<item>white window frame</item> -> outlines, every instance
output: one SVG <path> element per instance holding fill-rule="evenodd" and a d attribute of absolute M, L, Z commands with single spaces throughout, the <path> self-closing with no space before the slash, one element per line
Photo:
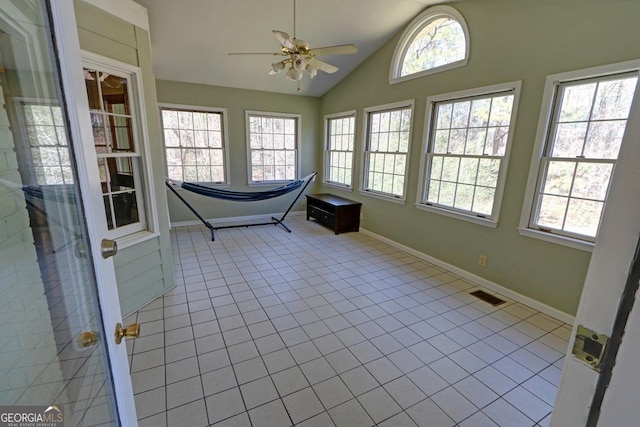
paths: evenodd
<path fill-rule="evenodd" d="M 522 82 L 517 81 L 500 84 L 433 96 L 427 98 L 425 127 L 424 131 L 418 189 L 415 206 L 419 209 L 494 228 L 497 227 L 501 208 L 510 156 L 511 149 L 515 131 L 516 121 Z M 435 103 L 460 100 L 467 98 L 477 98 L 481 99 L 502 94 L 512 93 L 514 96 L 508 135 L 504 154 L 502 158 L 495 191 L 491 215 L 482 215 L 468 211 L 458 210 L 452 207 L 433 205 L 426 202 L 425 197 L 428 186 L 428 178 L 430 174 L 430 168 L 429 155 L 431 151 L 431 140 L 435 117 Z"/>
<path fill-rule="evenodd" d="M 345 190 L 352 191 L 354 186 L 355 149 L 356 139 L 356 124 L 357 114 L 355 110 L 350 111 L 325 115 L 324 120 L 324 172 L 323 183 L 326 185 L 336 187 Z M 353 118 L 353 148 L 351 151 L 352 158 L 351 169 L 351 185 L 329 180 L 331 163 L 330 158 L 333 151 L 346 152 L 341 150 L 330 150 L 329 147 L 331 135 L 329 129 L 330 124 L 333 119 L 344 119 L 347 118 Z"/>
<path fill-rule="evenodd" d="M 359 192 L 364 195 L 405 205 L 408 185 L 408 174 L 410 162 L 411 142 L 413 135 L 413 127 L 415 108 L 415 100 L 410 100 L 402 101 L 378 106 L 365 108 L 363 111 L 362 153 L 361 160 L 361 175 Z M 369 149 L 369 130 L 370 114 L 403 109 L 408 108 L 411 110 L 411 117 L 409 131 L 409 138 L 406 156 L 404 179 L 403 195 L 401 196 L 376 191 L 365 188 L 367 181 L 367 173 L 368 169 L 367 160 Z"/>
<path fill-rule="evenodd" d="M 299 179 L 300 171 L 300 156 L 301 126 L 302 114 L 288 113 L 270 112 L 250 110 L 245 110 L 245 125 L 247 160 L 247 180 L 249 186 L 258 186 L 289 183 L 293 180 L 272 180 L 256 181 L 252 180 L 251 146 L 250 141 L 251 134 L 250 131 L 250 117 L 255 116 L 273 118 L 281 118 L 294 119 L 296 122 L 296 128 L 295 147 L 294 151 L 296 156 L 295 165 L 296 170 L 294 180 Z"/>
<path fill-rule="evenodd" d="M 69 144 L 67 140 L 65 145 L 59 143 L 54 146 L 43 145 L 33 146 L 29 138 L 31 125 L 27 124 L 26 113 L 25 107 L 30 106 L 35 106 L 56 107 L 62 109 L 58 101 L 53 99 L 43 99 L 24 97 L 15 97 L 14 102 L 15 108 L 18 113 L 17 116 L 18 122 L 28 140 L 25 142 L 25 146 L 30 148 L 25 154 L 25 161 L 29 162 L 34 170 L 40 169 L 44 169 L 44 167 L 36 165 L 33 159 L 33 152 L 34 148 L 52 147 L 69 149 Z M 33 185 L 57 185 L 55 184 L 38 182 L 38 178 L 36 174 L 35 181 L 28 184 Z M 59 169 L 67 168 L 71 173 L 71 165 L 65 165 L 59 164 Z M 69 182 L 65 182 L 64 184 L 74 183 L 74 179 L 72 175 Z M 64 175 L 62 180 L 67 181 Z M 54 129 L 59 127 L 54 124 Z M 68 136 L 65 133 L 65 138 Z M 62 112 L 64 117 L 64 110 Z M 58 135 L 58 141 L 60 139 Z M 64 129 L 64 124 L 62 128 Z"/>
<path fill-rule="evenodd" d="M 461 13 L 452 7 L 444 5 L 441 5 L 428 8 L 411 21 L 403 33 L 396 47 L 391 61 L 389 77 L 389 83 L 393 84 L 445 71 L 464 66 L 468 63 L 470 52 L 470 39 L 469 30 L 465 20 Z M 418 34 L 428 25 L 433 21 L 440 18 L 448 18 L 457 21 L 460 25 L 464 33 L 465 39 L 465 56 L 463 59 L 432 68 L 424 70 L 404 76 L 400 76 L 407 50 Z"/>
<path fill-rule="evenodd" d="M 132 127 L 140 161 L 140 169 L 139 177 L 142 185 L 136 191 L 141 197 L 143 209 L 139 213 L 140 222 L 110 230 L 109 229 L 105 238 L 116 239 L 120 248 L 131 246 L 159 235 L 159 221 L 155 208 L 157 204 L 151 167 L 149 135 L 147 125 L 145 103 L 143 93 L 143 81 L 141 68 L 87 51 L 82 51 L 82 66 L 88 68 L 94 68 L 114 74 L 126 76 L 129 80 L 129 99 L 132 115 Z M 96 164 L 95 172 L 97 175 L 98 169 Z"/>
<path fill-rule="evenodd" d="M 165 173 L 168 173 L 168 167 L 166 155 L 166 151 L 167 149 L 164 138 L 164 125 L 162 117 L 162 110 L 166 110 L 209 113 L 219 113 L 221 116 L 221 123 L 222 145 L 224 166 L 223 164 L 225 180 L 221 182 L 208 182 L 206 183 L 216 187 L 227 187 L 230 185 L 229 164 L 228 126 L 228 122 L 227 118 L 228 114 L 226 108 L 198 106 L 193 105 L 166 103 L 159 103 L 161 125 L 162 127 L 164 156 L 165 162 Z"/>
<path fill-rule="evenodd" d="M 534 214 L 535 202 L 541 185 L 540 181 L 542 170 L 542 161 L 548 142 L 548 135 L 553 122 L 553 112 L 558 83 L 562 83 L 600 77 L 628 72 L 640 72 L 640 60 L 629 61 L 550 75 L 546 79 L 535 143 L 520 221 L 518 229 L 521 235 L 589 252 L 593 251 L 595 242 L 580 239 L 536 229 L 530 227 L 531 220 Z M 622 142 L 622 147 L 628 143 L 626 130 Z M 631 107 L 632 111 L 640 106 L 635 103 Z M 635 99 L 638 99 L 638 86 Z M 633 111 L 629 116 L 633 117 Z M 610 181 L 613 182 L 613 175 Z M 615 166 L 613 174 L 615 176 Z"/>

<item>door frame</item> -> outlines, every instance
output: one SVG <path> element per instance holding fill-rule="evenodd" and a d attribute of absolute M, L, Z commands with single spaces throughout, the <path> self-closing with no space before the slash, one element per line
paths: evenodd
<path fill-rule="evenodd" d="M 107 235 L 106 216 L 103 206 L 100 181 L 93 165 L 97 165 L 97 157 L 93 145 L 93 135 L 91 126 L 88 99 L 84 82 L 83 67 L 73 0 L 49 0 L 59 66 L 63 87 L 65 104 L 77 167 L 78 183 L 82 196 L 86 224 L 91 246 L 90 251 L 97 284 L 97 289 L 104 330 L 104 336 L 114 389 L 118 415 L 122 426 L 138 425 L 128 360 L 126 345 L 116 345 L 114 337 L 115 325 L 122 320 L 113 258 L 102 259 L 100 244 L 103 237 Z"/>
<path fill-rule="evenodd" d="M 577 359 L 571 354 L 578 324 L 602 334 L 611 336 L 621 297 L 624 291 L 640 234 L 640 144 L 636 143 L 640 140 L 640 82 L 639 80 L 630 112 L 619 158 L 611 184 L 611 189 L 596 242 L 589 265 L 563 370 L 558 395 L 551 419 L 551 427 L 585 426 L 592 402 L 599 374 Z"/>

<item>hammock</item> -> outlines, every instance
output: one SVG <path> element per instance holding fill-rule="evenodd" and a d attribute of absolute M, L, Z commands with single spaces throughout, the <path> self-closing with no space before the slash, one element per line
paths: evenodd
<path fill-rule="evenodd" d="M 283 186 L 269 190 L 252 192 L 244 192 L 221 189 L 201 184 L 178 181 L 167 178 L 165 180 L 166 185 L 211 232 L 211 240 L 215 241 L 214 231 L 220 229 L 268 225 L 280 225 L 289 232 L 292 232 L 283 222 L 287 215 L 313 179 L 318 174 L 315 172 L 301 179 L 291 182 Z M 206 220 L 178 193 L 174 187 L 179 187 L 189 191 L 200 195 L 224 200 L 245 202 L 266 200 L 284 195 L 299 189 L 299 193 L 291 203 L 286 211 L 280 219 L 272 217 L 270 222 L 244 224 L 238 225 L 231 225 L 214 227 Z"/>
<path fill-rule="evenodd" d="M 243 192 L 221 189 L 201 184 L 185 182 L 178 182 L 182 188 L 200 195 L 232 201 L 256 201 L 265 200 L 284 195 L 301 187 L 305 179 L 294 181 L 285 185 L 271 190 L 251 192 Z"/>

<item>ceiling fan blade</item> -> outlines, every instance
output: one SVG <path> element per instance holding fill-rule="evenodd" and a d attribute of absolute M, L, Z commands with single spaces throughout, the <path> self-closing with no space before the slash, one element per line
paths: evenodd
<path fill-rule="evenodd" d="M 354 54 L 358 52 L 358 50 L 356 46 L 352 44 L 346 44 L 348 45 L 327 46 L 329 47 L 311 48 L 310 50 L 311 54 L 315 56 L 340 55 L 345 54 Z"/>
<path fill-rule="evenodd" d="M 280 53 L 273 53 L 253 52 L 232 52 L 226 54 L 230 56 L 247 55 L 259 55 L 278 56 L 287 56 L 286 54 Z"/>
<path fill-rule="evenodd" d="M 314 58 L 311 58 L 307 60 L 308 65 L 316 68 L 327 73 L 333 73 L 338 72 L 339 68 L 327 63 L 321 61 Z"/>
<path fill-rule="evenodd" d="M 272 30 L 272 31 L 274 35 L 282 46 L 287 49 L 292 50 L 296 50 L 296 46 L 294 42 L 291 38 L 288 33 L 282 31 L 276 30 Z"/>

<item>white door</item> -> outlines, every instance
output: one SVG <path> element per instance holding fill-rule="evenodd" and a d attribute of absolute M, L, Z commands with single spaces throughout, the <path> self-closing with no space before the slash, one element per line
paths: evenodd
<path fill-rule="evenodd" d="M 611 186 L 611 191 L 589 267 L 576 319 L 576 325 L 582 325 L 601 334 L 610 336 L 621 296 L 625 286 L 640 234 L 640 90 L 636 90 L 619 159 Z M 558 395 L 551 422 L 552 427 L 585 426 L 599 374 L 573 357 L 568 351 Z M 618 382 L 629 370 L 621 367 L 638 358 L 635 349 L 640 348 L 637 329 L 632 336 L 624 336 L 617 363 L 614 369 L 612 383 L 604 398 L 600 426 L 638 426 L 638 418 L 628 420 L 633 424 L 607 423 L 601 421 L 611 416 L 621 417 L 638 411 L 637 398 L 634 406 L 626 408 L 628 412 L 615 414 L 612 403 L 617 399 L 616 394 L 631 392 Z M 640 308 L 636 302 L 630 321 L 637 322 Z M 634 398 L 640 390 L 640 384 L 627 382 L 627 387 L 632 386 Z M 574 345 L 571 340 L 569 350 Z"/>
<path fill-rule="evenodd" d="M 50 414 L 59 410 L 65 425 L 136 425 L 136 415 L 125 344 L 116 345 L 115 328 L 121 317 L 113 261 L 102 256 L 101 241 L 108 231 L 99 175 L 95 173 L 96 157 L 72 0 L 0 0 L 0 325 L 0 412 L 18 406 L 41 407 Z"/>

